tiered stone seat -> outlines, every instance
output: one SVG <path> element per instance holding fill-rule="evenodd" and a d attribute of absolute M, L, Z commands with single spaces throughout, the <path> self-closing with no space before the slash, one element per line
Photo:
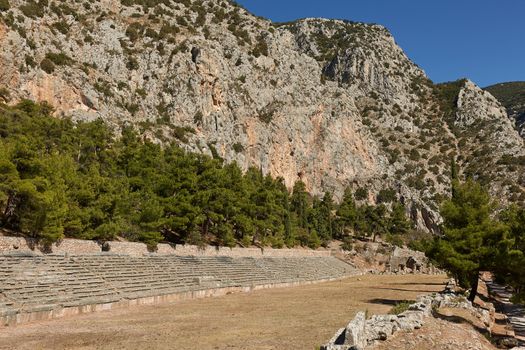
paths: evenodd
<path fill-rule="evenodd" d="M 67 307 L 93 303 L 102 303 L 119 300 L 118 292 L 110 288 L 101 278 L 63 256 L 5 256 L 0 258 L 0 269 L 2 273 L 0 277 L 0 291 L 5 298 L 11 301 L 18 310 L 28 312 L 50 310 L 59 307 Z"/>
<path fill-rule="evenodd" d="M 312 281 L 338 278 L 355 273 L 351 266 L 333 257 L 266 257 L 262 258 L 246 257 L 199 257 L 167 255 L 152 255 L 137 257 L 107 253 L 102 253 L 97 255 L 80 255 L 72 256 L 56 255 L 32 256 L 0 255 L 0 317 L 21 313 L 57 310 L 88 305 L 106 304 L 121 301 L 193 291 L 232 287 L 249 287 L 285 283 Z"/>

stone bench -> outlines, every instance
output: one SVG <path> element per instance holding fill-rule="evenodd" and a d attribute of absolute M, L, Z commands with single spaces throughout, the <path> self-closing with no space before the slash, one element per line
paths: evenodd
<path fill-rule="evenodd" d="M 6 300 L 0 299 L 0 316 L 4 324 L 18 322 L 17 313 L 39 312 L 42 318 L 61 313 L 61 308 L 81 308 L 81 312 L 97 309 L 88 305 L 124 303 L 130 300 L 145 298 L 149 300 L 167 300 L 153 297 L 189 292 L 193 295 L 210 295 L 201 291 L 225 288 L 251 288 L 258 285 L 268 286 L 273 284 L 296 283 L 339 278 L 355 273 L 355 269 L 334 257 L 303 257 L 299 258 L 285 257 L 241 257 L 237 258 L 214 256 L 199 257 L 166 255 L 167 256 L 147 255 L 141 257 L 111 254 L 98 254 L 96 255 L 52 255 L 24 256 L 8 255 L 0 256 L 0 293 L 10 298 Z M 19 319 L 34 319 L 24 316 Z"/>

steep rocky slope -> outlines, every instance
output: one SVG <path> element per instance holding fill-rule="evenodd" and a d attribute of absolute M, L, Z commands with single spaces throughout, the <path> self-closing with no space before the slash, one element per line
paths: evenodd
<path fill-rule="evenodd" d="M 516 125 L 522 137 L 525 137 L 524 127 L 525 129 L 525 82 L 510 82 L 506 83 L 500 83 L 484 88 L 488 91 L 500 101 L 507 110 L 509 117 L 516 120 Z"/>
<path fill-rule="evenodd" d="M 451 159 L 456 158 L 462 172 L 491 184 L 492 191 L 502 198 L 525 200 L 523 169 L 525 157 L 523 142 L 497 100 L 467 80 L 436 86 L 429 81 L 422 70 L 409 60 L 386 29 L 380 26 L 334 20 L 306 19 L 291 23 L 276 24 L 257 17 L 230 2 L 218 0 L 140 0 L 56 1 L 10 0 L 0 7 L 0 95 L 11 103 L 23 98 L 47 101 L 54 106 L 58 117 L 69 116 L 77 120 L 103 119 L 116 127 L 130 123 L 137 126 L 146 137 L 157 142 L 175 140 L 188 150 L 203 152 L 230 162 L 235 161 L 243 168 L 254 166 L 283 179 L 289 188 L 300 178 L 314 195 L 331 190 L 338 198 L 346 186 L 368 188 L 368 200 L 374 202 L 380 189 L 392 189 L 406 203 L 419 227 L 434 229 L 439 218 L 436 212 L 438 200 L 450 189 Z"/>

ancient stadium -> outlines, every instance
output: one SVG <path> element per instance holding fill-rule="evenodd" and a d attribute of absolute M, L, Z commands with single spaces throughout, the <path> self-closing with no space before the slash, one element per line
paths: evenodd
<path fill-rule="evenodd" d="M 525 350 L 525 82 L 523 32 L 524 1 L 436 0 L 432 1 L 322 0 L 0 0 L 0 350 L 34 349 L 319 350 Z"/>
<path fill-rule="evenodd" d="M 366 250 L 352 257 L 337 248 L 332 250 L 233 248 L 159 245 L 157 252 L 151 253 L 143 243 L 111 242 L 102 246 L 90 241 L 66 240 L 44 253 L 24 239 L 15 237 L 0 237 L 0 263 L 2 283 L 0 349 L 175 349 L 315 349 L 328 342 L 336 330 L 346 325 L 356 315 L 366 312 L 368 318 L 387 313 L 401 303 L 429 294 L 439 295 L 445 288 L 447 277 L 430 265 L 420 253 L 368 242 Z M 407 326 L 414 329 L 398 331 L 409 333 L 413 338 L 412 343 L 436 338 L 433 346 L 441 340 L 432 331 L 440 327 L 457 339 L 483 344 L 483 349 L 493 349 L 476 329 L 474 311 L 442 301 L 442 310 L 465 318 L 465 322 L 451 328 L 441 324 L 448 322 L 428 315 Z M 391 349 L 403 349 L 396 341 L 404 338 L 390 329 L 387 341 L 381 338 L 364 340 L 367 347 L 392 345 Z M 334 345 L 325 349 L 350 349 L 349 345 Z M 430 343 L 420 343 L 421 348 L 431 349 Z M 376 325 L 369 325 L 371 334 Z"/>

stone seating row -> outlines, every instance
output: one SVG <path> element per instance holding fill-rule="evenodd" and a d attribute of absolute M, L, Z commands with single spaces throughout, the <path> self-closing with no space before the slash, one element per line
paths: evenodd
<path fill-rule="evenodd" d="M 351 266 L 333 257 L 286 257 L 264 258 L 242 257 L 197 257 L 148 255 L 141 257 L 134 257 L 107 253 L 96 255 L 82 255 L 68 256 L 62 255 L 22 256 L 0 255 L 0 317 L 8 315 L 46 310 L 51 310 L 93 304 L 103 304 L 118 301 L 218 288 L 239 287 L 248 287 L 295 282 L 301 282 L 340 278 L 356 272 Z"/>

